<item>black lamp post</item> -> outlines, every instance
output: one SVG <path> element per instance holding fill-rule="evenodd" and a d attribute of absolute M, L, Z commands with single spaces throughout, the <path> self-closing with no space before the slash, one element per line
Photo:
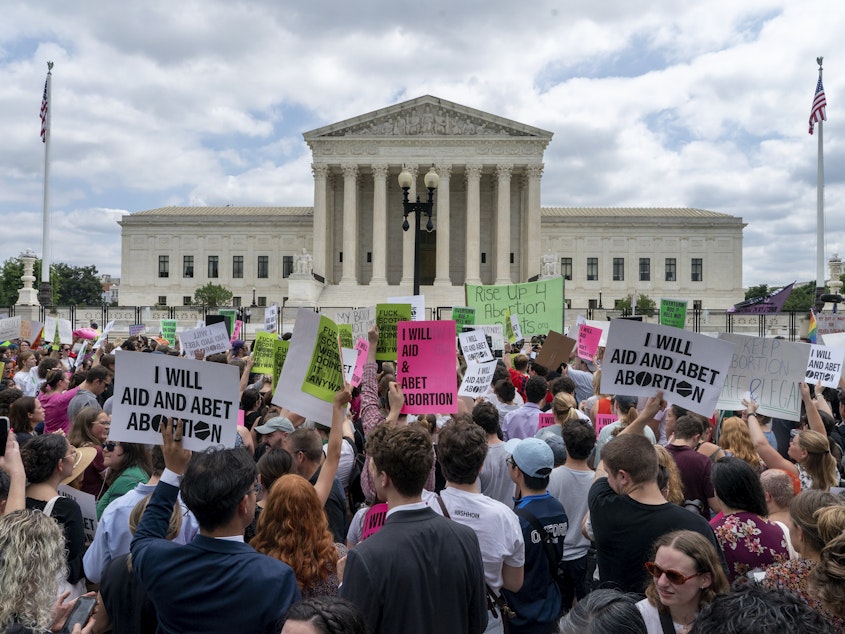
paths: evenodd
<path fill-rule="evenodd" d="M 252 307 L 256 307 L 256 288 L 254 287 L 252 287 Z"/>
<path fill-rule="evenodd" d="M 426 174 L 424 180 L 428 193 L 427 202 L 421 202 L 418 195 L 416 202 L 409 201 L 409 191 L 414 179 L 404 166 L 398 177 L 400 187 L 403 191 L 403 211 L 404 217 L 403 230 L 408 231 L 410 227 L 408 220 L 408 214 L 415 213 L 413 292 L 414 296 L 419 294 L 419 253 L 420 231 L 420 215 L 425 214 L 428 218 L 426 229 L 430 233 L 434 228 L 431 218 L 433 212 L 434 192 L 439 183 L 439 177 L 433 165 Z"/>

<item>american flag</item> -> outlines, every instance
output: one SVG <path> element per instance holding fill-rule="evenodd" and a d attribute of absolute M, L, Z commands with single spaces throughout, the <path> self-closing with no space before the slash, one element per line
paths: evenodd
<path fill-rule="evenodd" d="M 46 142 L 46 124 L 48 109 L 48 105 L 47 80 L 45 80 L 45 84 L 41 107 L 40 116 L 41 122 L 41 130 L 40 134 L 42 142 Z"/>
<path fill-rule="evenodd" d="M 821 77 L 820 75 L 817 85 L 809 119 L 809 134 L 813 135 L 814 129 L 814 124 L 827 119 L 826 114 L 826 99 Z"/>

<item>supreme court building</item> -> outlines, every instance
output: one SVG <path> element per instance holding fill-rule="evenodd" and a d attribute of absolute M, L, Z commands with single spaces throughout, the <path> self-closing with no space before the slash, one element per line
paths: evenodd
<path fill-rule="evenodd" d="M 705 308 L 725 308 L 742 300 L 742 219 L 725 214 L 689 208 L 581 208 L 540 206 L 544 153 L 553 133 L 428 95 L 304 133 L 304 138 L 312 153 L 314 207 L 168 207 L 133 213 L 122 218 L 121 305 L 186 305 L 196 288 L 212 281 L 232 290 L 237 304 L 339 307 L 365 306 L 413 292 L 414 231 L 402 231 L 402 193 L 396 178 L 404 166 L 414 177 L 409 198 L 427 198 L 423 177 L 432 165 L 438 174 L 432 232 L 421 232 L 420 283 L 428 307 L 464 305 L 463 283 L 508 284 L 541 276 L 564 275 L 567 305 L 580 309 L 600 301 L 607 307 L 632 293 L 697 301 Z"/>

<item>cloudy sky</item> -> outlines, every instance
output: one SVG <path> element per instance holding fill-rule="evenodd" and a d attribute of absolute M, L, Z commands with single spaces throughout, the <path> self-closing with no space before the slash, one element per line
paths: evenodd
<path fill-rule="evenodd" d="M 808 117 L 817 78 L 816 56 L 824 55 L 829 121 L 825 124 L 826 258 L 836 251 L 845 257 L 845 114 L 845 3 L 815 0 L 605 0 L 601 1 L 533 0 L 520 9 L 510 0 L 431 1 L 412 5 L 385 1 L 198 0 L 130 2 L 29 2 L 9 0 L 0 13 L 0 214 L 6 232 L 0 244 L 0 262 L 30 247 L 40 254 L 44 147 L 39 138 L 39 113 L 47 60 L 53 60 L 51 178 L 54 261 L 96 265 L 100 272 L 120 275 L 120 219 L 124 214 L 167 205 L 313 205 L 310 157 L 301 133 L 426 93 L 552 131 L 555 135 L 546 153 L 542 197 L 543 206 L 691 206 L 740 216 L 746 221 L 743 284 L 779 284 L 815 278 L 817 137 L 808 135 Z"/>

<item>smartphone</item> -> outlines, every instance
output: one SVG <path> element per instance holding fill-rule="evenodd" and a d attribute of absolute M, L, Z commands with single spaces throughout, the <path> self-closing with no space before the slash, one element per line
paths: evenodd
<path fill-rule="evenodd" d="M 9 432 L 10 428 L 10 422 L 8 417 L 2 416 L 0 419 L 0 456 L 5 455 L 5 450 L 7 442 Z"/>
<path fill-rule="evenodd" d="M 83 626 L 87 623 L 96 606 L 97 601 L 96 596 L 80 596 L 77 601 L 67 620 L 63 629 L 63 634 L 70 634 L 77 623 Z"/>

